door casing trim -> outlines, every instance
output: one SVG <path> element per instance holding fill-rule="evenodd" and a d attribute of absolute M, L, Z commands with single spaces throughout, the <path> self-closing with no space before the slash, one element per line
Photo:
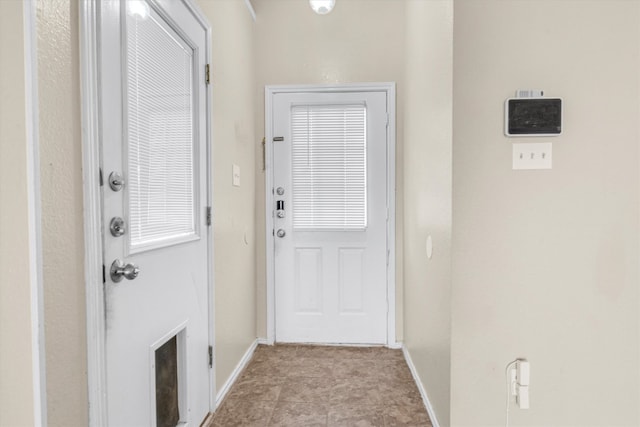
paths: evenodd
<path fill-rule="evenodd" d="M 267 337 L 266 343 L 275 344 L 275 264 L 274 249 L 275 239 L 273 235 L 274 225 L 274 219 L 272 215 L 274 203 L 273 184 L 273 102 L 275 94 L 290 93 L 333 93 L 356 92 L 385 92 L 387 96 L 387 110 L 389 122 L 387 128 L 387 207 L 388 211 L 387 232 L 387 249 L 389 253 L 389 262 L 387 268 L 387 346 L 393 348 L 399 348 L 396 339 L 396 162 L 396 82 L 383 82 L 379 83 L 352 83 L 325 85 L 269 85 L 265 87 L 265 217 L 266 224 L 265 231 L 266 261 Z"/>
<path fill-rule="evenodd" d="M 100 134 L 101 118 L 99 85 L 100 81 L 98 32 L 100 0 L 80 0 L 80 50 L 83 189 L 85 258 L 84 265 L 85 272 L 87 339 L 88 412 L 90 426 L 108 426 L 107 413 L 107 395 L 105 350 L 106 346 L 103 277 L 102 206 L 102 190 L 100 186 L 101 151 Z M 207 267 L 209 302 L 209 344 L 214 347 L 215 332 L 214 299 L 214 265 L 213 226 L 206 228 L 209 254 Z M 212 160 L 212 85 L 208 85 L 206 91 L 207 141 L 207 206 L 212 206 Z M 211 64 L 211 26 L 206 17 L 193 0 L 181 0 L 206 31 L 206 40 L 205 59 L 207 64 Z M 213 411 L 215 407 L 215 357 L 212 367 L 209 371 L 209 411 Z"/>

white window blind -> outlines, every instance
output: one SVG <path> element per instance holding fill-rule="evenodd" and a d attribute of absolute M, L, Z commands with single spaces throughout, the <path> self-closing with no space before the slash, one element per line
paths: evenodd
<path fill-rule="evenodd" d="M 194 185 L 194 144 L 192 84 L 193 50 L 153 11 L 149 16 L 142 18 L 132 14 L 127 17 L 127 48 L 126 52 L 127 72 L 126 100 L 127 112 L 125 119 L 127 125 L 128 167 L 128 208 L 130 245 L 133 249 L 175 240 L 195 234 Z"/>
<path fill-rule="evenodd" d="M 367 218 L 366 111 L 365 105 L 306 105 L 292 107 L 292 143 L 293 227 L 298 230 L 361 230 L 367 227 Z"/>

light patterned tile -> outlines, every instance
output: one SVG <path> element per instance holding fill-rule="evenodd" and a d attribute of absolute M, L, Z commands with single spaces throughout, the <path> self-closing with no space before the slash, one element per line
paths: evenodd
<path fill-rule="evenodd" d="M 279 401 L 300 402 L 317 402 L 324 403 L 328 402 L 330 395 L 332 389 L 335 381 L 332 377 L 297 377 L 288 379 L 282 388 Z"/>
<path fill-rule="evenodd" d="M 379 405 L 355 405 L 348 403 L 337 403 L 330 406 L 328 417 L 328 427 L 384 427 L 384 412 Z"/>
<path fill-rule="evenodd" d="M 323 427 L 327 425 L 328 406 L 324 404 L 316 403 L 284 402 L 278 402 L 278 403 L 269 422 L 268 426 L 315 427 Z"/>
<path fill-rule="evenodd" d="M 425 426 L 432 426 L 431 422 L 421 399 L 416 399 L 400 403 L 394 403 L 386 402 L 384 409 L 384 414 L 385 426 L 389 427 L 412 426 L 410 427 Z"/>
<path fill-rule="evenodd" d="M 229 399 L 246 399 L 259 400 L 274 401 L 278 400 L 280 393 L 285 382 L 283 377 L 248 375 L 243 375 L 232 388 L 228 396 Z"/>
<path fill-rule="evenodd" d="M 366 379 L 356 378 L 338 378 L 332 388 L 329 402 L 333 405 L 342 404 L 347 404 L 353 406 L 364 405 L 368 406 L 379 405 L 384 401 L 384 397 L 381 393 L 375 381 Z"/>
<path fill-rule="evenodd" d="M 218 427 L 231 427 L 235 426 L 252 427 L 266 427 L 277 403 L 272 401 L 240 400 L 226 399 L 222 406 L 218 410 L 214 416 L 213 422 L 213 426 Z"/>
<path fill-rule="evenodd" d="M 314 358 L 337 359 L 371 359 L 375 357 L 370 348 L 368 347 L 353 347 L 331 346 L 300 346 L 297 353 L 299 357 Z"/>

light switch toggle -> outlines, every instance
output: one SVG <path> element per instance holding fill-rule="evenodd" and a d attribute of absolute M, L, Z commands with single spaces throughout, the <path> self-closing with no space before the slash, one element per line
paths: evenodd
<path fill-rule="evenodd" d="M 513 155 L 512 168 L 515 170 L 552 169 L 552 143 L 513 143 Z"/>

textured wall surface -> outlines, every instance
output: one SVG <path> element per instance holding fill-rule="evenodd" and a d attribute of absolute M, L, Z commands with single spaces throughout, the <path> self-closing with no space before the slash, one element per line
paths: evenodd
<path fill-rule="evenodd" d="M 410 0 L 406 4 L 406 62 L 405 147 L 403 170 L 405 202 L 404 211 L 404 284 L 405 288 L 404 309 L 404 334 L 405 344 L 421 379 L 441 426 L 449 425 L 450 393 L 451 256 L 452 128 L 452 90 L 453 0 L 426 1 Z M 427 258 L 426 244 L 428 235 L 433 239 L 433 254 L 431 259 Z"/>
<path fill-rule="evenodd" d="M 315 14 L 306 1 L 275 0 L 254 0 L 254 4 L 258 17 L 256 24 L 255 40 L 256 86 L 255 98 L 256 108 L 256 135 L 264 136 L 264 85 L 289 84 L 324 84 L 356 82 L 397 82 L 397 201 L 396 251 L 397 259 L 397 302 L 396 319 L 397 339 L 402 340 L 402 246 L 403 197 L 402 186 L 403 111 L 405 88 L 404 81 L 404 43 L 405 1 L 389 0 L 361 0 L 339 1 L 331 13 L 323 16 Z M 259 337 L 266 337 L 266 281 L 265 252 L 264 173 L 258 173 L 256 184 L 256 207 L 258 264 L 257 273 L 257 331 Z M 256 168 L 262 169 L 262 147 L 256 143 L 257 161 Z"/>
<path fill-rule="evenodd" d="M 25 426 L 34 425 L 34 408 L 31 335 L 31 296 L 30 292 L 28 207 L 27 188 L 27 140 L 25 114 L 25 99 L 23 25 L 23 2 L 0 1 L 0 95 L 0 183 L 0 426 Z"/>
<path fill-rule="evenodd" d="M 546 1 L 456 0 L 455 5 L 454 55 L 454 150 L 452 330 L 452 426 L 504 424 L 506 392 L 504 366 L 517 357 L 527 357 L 531 363 L 531 410 L 511 410 L 512 425 L 547 426 L 637 426 L 639 389 L 638 253 L 638 139 L 639 10 L 639 1 Z M 506 138 L 503 134 L 503 103 L 516 89 L 545 89 L 545 95 L 564 98 L 563 135 L 553 138 Z M 513 142 L 553 142 L 553 170 L 514 171 L 510 168 Z"/>
<path fill-rule="evenodd" d="M 48 416 L 49 426 L 81 426 L 87 424 L 88 414 L 86 358 L 86 332 L 82 188 L 79 79 L 78 2 L 69 0 L 38 0 L 38 45 L 40 113 L 40 149 L 42 209 L 43 279 L 44 290 Z"/>

